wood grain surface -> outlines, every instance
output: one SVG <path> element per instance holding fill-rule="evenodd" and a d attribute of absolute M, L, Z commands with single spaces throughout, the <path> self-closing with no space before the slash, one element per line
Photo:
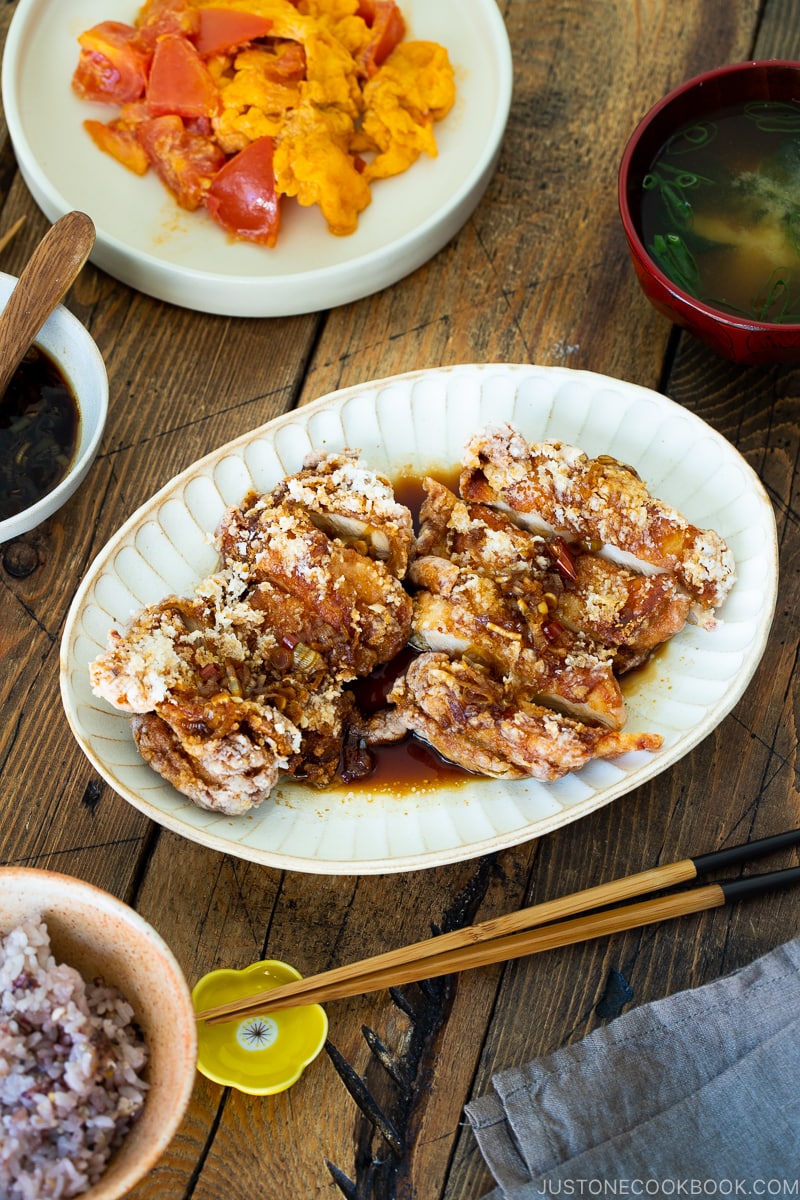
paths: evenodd
<path fill-rule="evenodd" d="M 625 142 L 646 110 L 669 89 L 703 69 L 753 57 L 800 57 L 800 0 L 504 0 L 500 5 L 514 57 L 514 102 L 496 173 L 473 217 L 434 259 L 384 292 L 330 311 L 287 319 L 231 319 L 186 311 L 143 296 L 88 265 L 69 294 L 66 305 L 89 327 L 107 363 L 112 402 L 100 456 L 79 493 L 47 524 L 0 549 L 0 863 L 30 865 L 80 876 L 135 905 L 171 945 L 190 983 L 216 966 L 242 967 L 269 954 L 308 974 L 609 879 L 797 825 L 799 524 L 800 368 L 738 368 L 675 329 L 646 302 L 637 285 L 617 212 L 616 173 Z M 733 443 L 762 478 L 774 505 L 780 542 L 781 595 L 765 656 L 744 696 L 713 734 L 668 772 L 593 815 L 535 842 L 461 864 L 398 875 L 347 877 L 279 872 L 208 850 L 152 824 L 99 779 L 71 737 L 59 696 L 59 641 L 73 593 L 96 553 L 127 516 L 179 471 L 226 441 L 336 388 L 423 367 L 489 361 L 532 362 L 591 370 L 657 389 L 696 413 Z M 343 1196 L 351 1200 L 463 1200 L 484 1195 L 493 1185 L 462 1112 L 465 1101 L 490 1089 L 492 1073 L 578 1040 L 626 1007 L 712 980 L 798 934 L 797 897 L 789 893 L 518 961 L 331 1004 L 329 1046 L 293 1089 L 270 1099 L 245 1096 L 197 1077 L 192 1103 L 177 1135 L 156 1169 L 131 1194 L 134 1200 L 277 1200 Z M 4 122 L 0 128 L 0 236 L 23 215 L 24 225 L 0 254 L 0 269 L 17 274 L 48 225 L 18 173 Z M 16 6 L 12 1 L 0 9 L 2 37 Z"/>

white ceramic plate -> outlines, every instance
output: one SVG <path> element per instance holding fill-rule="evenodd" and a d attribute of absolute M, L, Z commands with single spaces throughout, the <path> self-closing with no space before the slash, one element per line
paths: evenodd
<path fill-rule="evenodd" d="M 690 412 L 649 390 L 590 373 L 502 363 L 425 370 L 342 390 L 286 415 L 217 450 L 174 479 L 128 520 L 94 561 L 71 606 L 62 642 L 61 683 L 65 710 L 75 736 L 94 766 L 117 792 L 158 823 L 207 846 L 268 866 L 328 874 L 386 873 L 444 864 L 507 847 L 550 832 L 620 797 L 668 768 L 711 732 L 741 696 L 762 655 L 773 614 L 777 588 L 777 537 L 772 507 L 756 475 L 729 443 Z M 738 578 L 713 632 L 687 626 L 627 690 L 628 729 L 657 732 L 665 738 L 661 752 L 595 762 L 557 782 L 472 780 L 461 786 L 401 795 L 336 788 L 321 792 L 293 783 L 280 784 L 271 800 L 245 817 L 229 818 L 203 811 L 177 793 L 141 760 L 130 735 L 129 719 L 92 695 L 87 666 L 105 647 L 110 627 L 123 625 L 136 610 L 173 592 L 186 595 L 217 563 L 209 538 L 227 506 L 238 502 L 250 488 L 267 490 L 286 474 L 298 470 L 309 449 L 359 448 L 368 464 L 393 476 L 455 467 L 467 438 L 490 422 L 510 420 L 530 440 L 560 437 L 594 455 L 608 453 L 635 467 L 654 492 L 700 526 L 714 528 L 728 540 L 736 558 Z"/>
<path fill-rule="evenodd" d="M 424 263 L 453 237 L 476 207 L 494 170 L 510 106 L 512 83 L 511 55 L 505 27 L 495 0 L 402 0 L 410 37 L 437 41 L 446 46 L 456 73 L 457 100 L 452 112 L 436 128 L 438 158 L 423 157 L 404 175 L 375 183 L 372 202 L 352 237 L 331 236 L 319 211 L 287 204 L 279 244 L 274 250 L 231 240 L 206 214 L 181 212 L 153 174 L 139 179 L 95 147 L 81 125 L 88 116 L 107 120 L 116 110 L 76 99 L 69 84 L 80 53 L 77 38 L 82 31 L 107 18 L 131 23 L 141 4 L 134 0 L 20 0 L 9 30 L 2 66 L 2 98 L 6 120 L 21 172 L 37 204 L 52 222 L 72 208 L 88 212 L 98 229 L 91 261 L 114 277 L 147 294 L 194 310 L 234 316 L 272 317 L 318 311 L 357 299 L 389 286 Z"/>

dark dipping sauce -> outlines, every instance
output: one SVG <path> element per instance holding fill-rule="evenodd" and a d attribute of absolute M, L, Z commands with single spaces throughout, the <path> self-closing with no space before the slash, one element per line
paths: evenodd
<path fill-rule="evenodd" d="M 432 747 L 409 734 L 399 742 L 370 746 L 368 750 L 369 771 L 364 776 L 342 780 L 350 789 L 389 792 L 397 794 L 435 789 L 445 785 L 451 786 L 465 783 L 476 776 L 444 758 Z M 367 717 L 385 706 L 385 701 L 394 681 L 418 652 L 408 646 L 389 663 L 376 669 L 367 677 L 351 685 L 360 711 Z"/>
<path fill-rule="evenodd" d="M 15 373 L 4 396 L 0 400 L 0 519 L 4 520 L 23 511 L 41 499 L 61 482 L 67 473 L 76 451 L 80 425 L 79 409 L 72 389 L 60 369 L 47 353 L 37 346 L 32 346 Z"/>
<path fill-rule="evenodd" d="M 397 795 L 436 790 L 444 786 L 451 788 L 475 779 L 475 775 L 447 760 L 431 747 L 411 734 L 399 742 L 369 747 L 370 771 L 364 777 L 336 782 L 355 791 L 364 790 L 391 793 Z M 367 677 L 351 684 L 359 709 L 365 715 L 370 715 L 385 706 L 385 699 L 394 681 L 418 652 L 408 645 L 392 661 L 377 668 Z M 393 482 L 395 498 L 410 509 L 416 529 L 419 525 L 419 513 L 425 495 L 420 477 L 404 476 Z M 447 474 L 431 471 L 430 475 L 453 490 L 457 490 L 459 471 Z"/>

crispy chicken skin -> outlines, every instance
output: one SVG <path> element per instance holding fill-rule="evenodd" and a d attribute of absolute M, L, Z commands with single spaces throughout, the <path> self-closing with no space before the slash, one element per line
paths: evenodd
<path fill-rule="evenodd" d="M 671 574 L 642 575 L 599 555 L 565 543 L 562 538 L 548 538 L 517 526 L 509 515 L 479 503 L 466 503 L 435 479 L 424 480 L 426 496 L 420 512 L 420 531 L 417 541 L 417 556 L 439 555 L 460 566 L 491 576 L 507 590 L 522 597 L 521 586 L 528 588 L 530 602 L 536 586 L 538 597 L 527 606 L 545 620 L 552 636 L 559 625 L 563 627 L 560 637 L 552 637 L 564 648 L 570 644 L 564 629 L 589 639 L 614 657 L 614 672 L 619 675 L 644 661 L 654 648 L 675 635 L 686 622 L 692 602 Z M 545 614 L 542 603 L 545 596 L 549 611 Z"/>
<path fill-rule="evenodd" d="M 224 565 L 244 571 L 250 584 L 260 587 L 252 602 L 268 614 L 283 636 L 295 636 L 318 650 L 341 680 L 352 680 L 393 657 L 406 642 L 411 618 L 411 601 L 402 584 L 381 561 L 373 559 L 318 528 L 305 508 L 290 503 L 273 503 L 271 497 L 247 497 L 242 507 L 230 510 L 220 526 L 218 540 Z"/>
<path fill-rule="evenodd" d="M 520 527 L 507 515 L 487 505 L 466 502 L 436 479 L 427 476 L 423 481 L 425 496 L 420 512 L 420 527 L 416 542 L 416 556 L 434 555 L 496 579 L 523 576 L 532 578 L 551 590 L 560 586 L 560 578 L 545 538 Z"/>
<path fill-rule="evenodd" d="M 612 728 L 621 728 L 625 719 L 624 702 L 614 673 L 611 655 L 584 638 L 551 623 L 550 593 L 544 593 L 541 586 L 527 576 L 512 576 L 505 587 L 496 580 L 459 567 L 447 559 L 429 556 L 415 559 L 410 572 L 411 581 L 421 588 L 415 593 L 411 640 L 416 647 L 483 662 L 503 678 L 518 696 L 547 705 L 581 719 L 597 722 Z"/>
<path fill-rule="evenodd" d="M 411 521 L 370 473 L 361 471 L 344 455 L 328 462 L 315 455 L 306 480 L 301 473 L 280 485 L 274 495 L 250 496 L 226 514 L 217 533 L 222 562 L 216 574 L 201 582 L 192 598 L 171 597 L 138 613 L 126 631 L 111 630 L 108 649 L 90 665 L 92 690 L 134 717 L 131 728 L 142 756 L 173 785 L 201 806 L 236 816 L 263 801 L 284 773 L 324 788 L 334 779 L 353 702 L 344 685 L 392 658 L 405 645 L 410 631 L 412 601 L 387 563 L 401 567 L 409 555 Z M 331 512 L 364 518 L 358 546 L 339 539 Z M 337 470 L 346 493 L 338 503 L 329 482 Z M 316 495 L 316 510 L 304 507 Z"/>
<path fill-rule="evenodd" d="M 243 583 L 238 577 L 221 572 L 203 581 L 192 599 L 172 596 L 137 613 L 124 632 L 110 630 L 107 651 L 90 664 L 90 681 L 96 693 L 121 710 L 132 713 L 146 713 L 178 694 L 208 699 L 225 689 L 233 695 L 255 691 L 261 680 L 287 668 L 292 656 L 242 598 Z"/>
<path fill-rule="evenodd" d="M 141 754 L 160 773 L 199 805 L 235 816 L 267 798 L 281 772 L 301 774 L 319 787 L 330 783 L 336 770 L 346 708 L 340 684 L 333 678 L 321 656 L 299 641 L 289 646 L 264 624 L 260 612 L 242 599 L 232 581 L 223 572 L 205 581 L 193 601 L 172 597 L 141 612 L 124 634 L 114 629 L 109 636 L 109 649 L 90 666 L 92 689 L 120 709 L 133 713 L 132 730 Z"/>
<path fill-rule="evenodd" d="M 390 718 L 375 721 L 365 734 L 373 743 L 398 737 L 402 730 L 410 730 L 447 758 L 471 772 L 502 779 L 534 778 L 550 782 L 586 764 L 590 759 L 613 757 L 636 750 L 656 750 L 662 742 L 658 735 L 622 733 L 584 724 L 515 696 L 485 666 L 462 659 L 453 660 L 443 653 L 426 653 L 415 659 L 389 695 L 395 709 Z"/>
<path fill-rule="evenodd" d="M 272 491 L 271 502 L 293 504 L 304 509 L 318 526 L 331 536 L 369 556 L 383 561 L 391 574 L 400 579 L 404 576 L 414 544 L 414 531 L 411 510 L 396 501 L 392 486 L 386 478 L 365 466 L 352 450 L 330 455 L 312 454 L 307 457 L 302 471 L 289 476 Z"/>
<path fill-rule="evenodd" d="M 250 712 L 225 733 L 215 730 L 213 721 L 203 725 L 209 734 L 180 734 L 165 718 L 154 712 L 134 715 L 131 726 L 136 745 L 144 760 L 177 789 L 203 808 L 234 816 L 244 813 L 267 798 L 278 779 L 281 769 L 287 769 L 294 757 L 287 729 L 277 731 L 268 727 L 270 713 L 253 704 Z M 186 728 L 188 712 L 181 712 L 179 727 Z"/>
<path fill-rule="evenodd" d="M 716 532 L 695 527 L 668 505 L 652 496 L 634 470 L 606 456 L 593 459 L 578 449 L 555 440 L 529 445 L 512 426 L 501 425 L 488 428 L 467 443 L 462 461 L 460 491 L 465 500 L 501 506 L 529 527 L 555 533 L 624 557 L 626 563 L 645 569 L 670 572 L 694 602 L 694 611 L 701 623 L 713 622 L 713 612 L 726 598 L 735 580 L 734 561 L 728 546 Z"/>
<path fill-rule="evenodd" d="M 572 553 L 570 574 L 559 597 L 555 612 L 558 619 L 567 628 L 582 632 L 601 644 L 614 650 L 614 670 L 620 675 L 644 662 L 656 647 L 666 642 L 682 629 L 690 615 L 691 599 L 679 588 L 672 574 L 641 575 L 595 554 Z"/>

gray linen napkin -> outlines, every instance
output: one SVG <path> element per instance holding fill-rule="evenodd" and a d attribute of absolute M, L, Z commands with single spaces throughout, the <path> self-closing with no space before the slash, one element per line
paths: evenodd
<path fill-rule="evenodd" d="M 572 1046 L 493 1077 L 494 1092 L 470 1102 L 464 1110 L 498 1187 L 490 1193 L 491 1200 L 528 1200 L 545 1195 L 586 1196 L 800 1196 L 800 939 L 795 939 L 725 978 L 631 1010 Z"/>

